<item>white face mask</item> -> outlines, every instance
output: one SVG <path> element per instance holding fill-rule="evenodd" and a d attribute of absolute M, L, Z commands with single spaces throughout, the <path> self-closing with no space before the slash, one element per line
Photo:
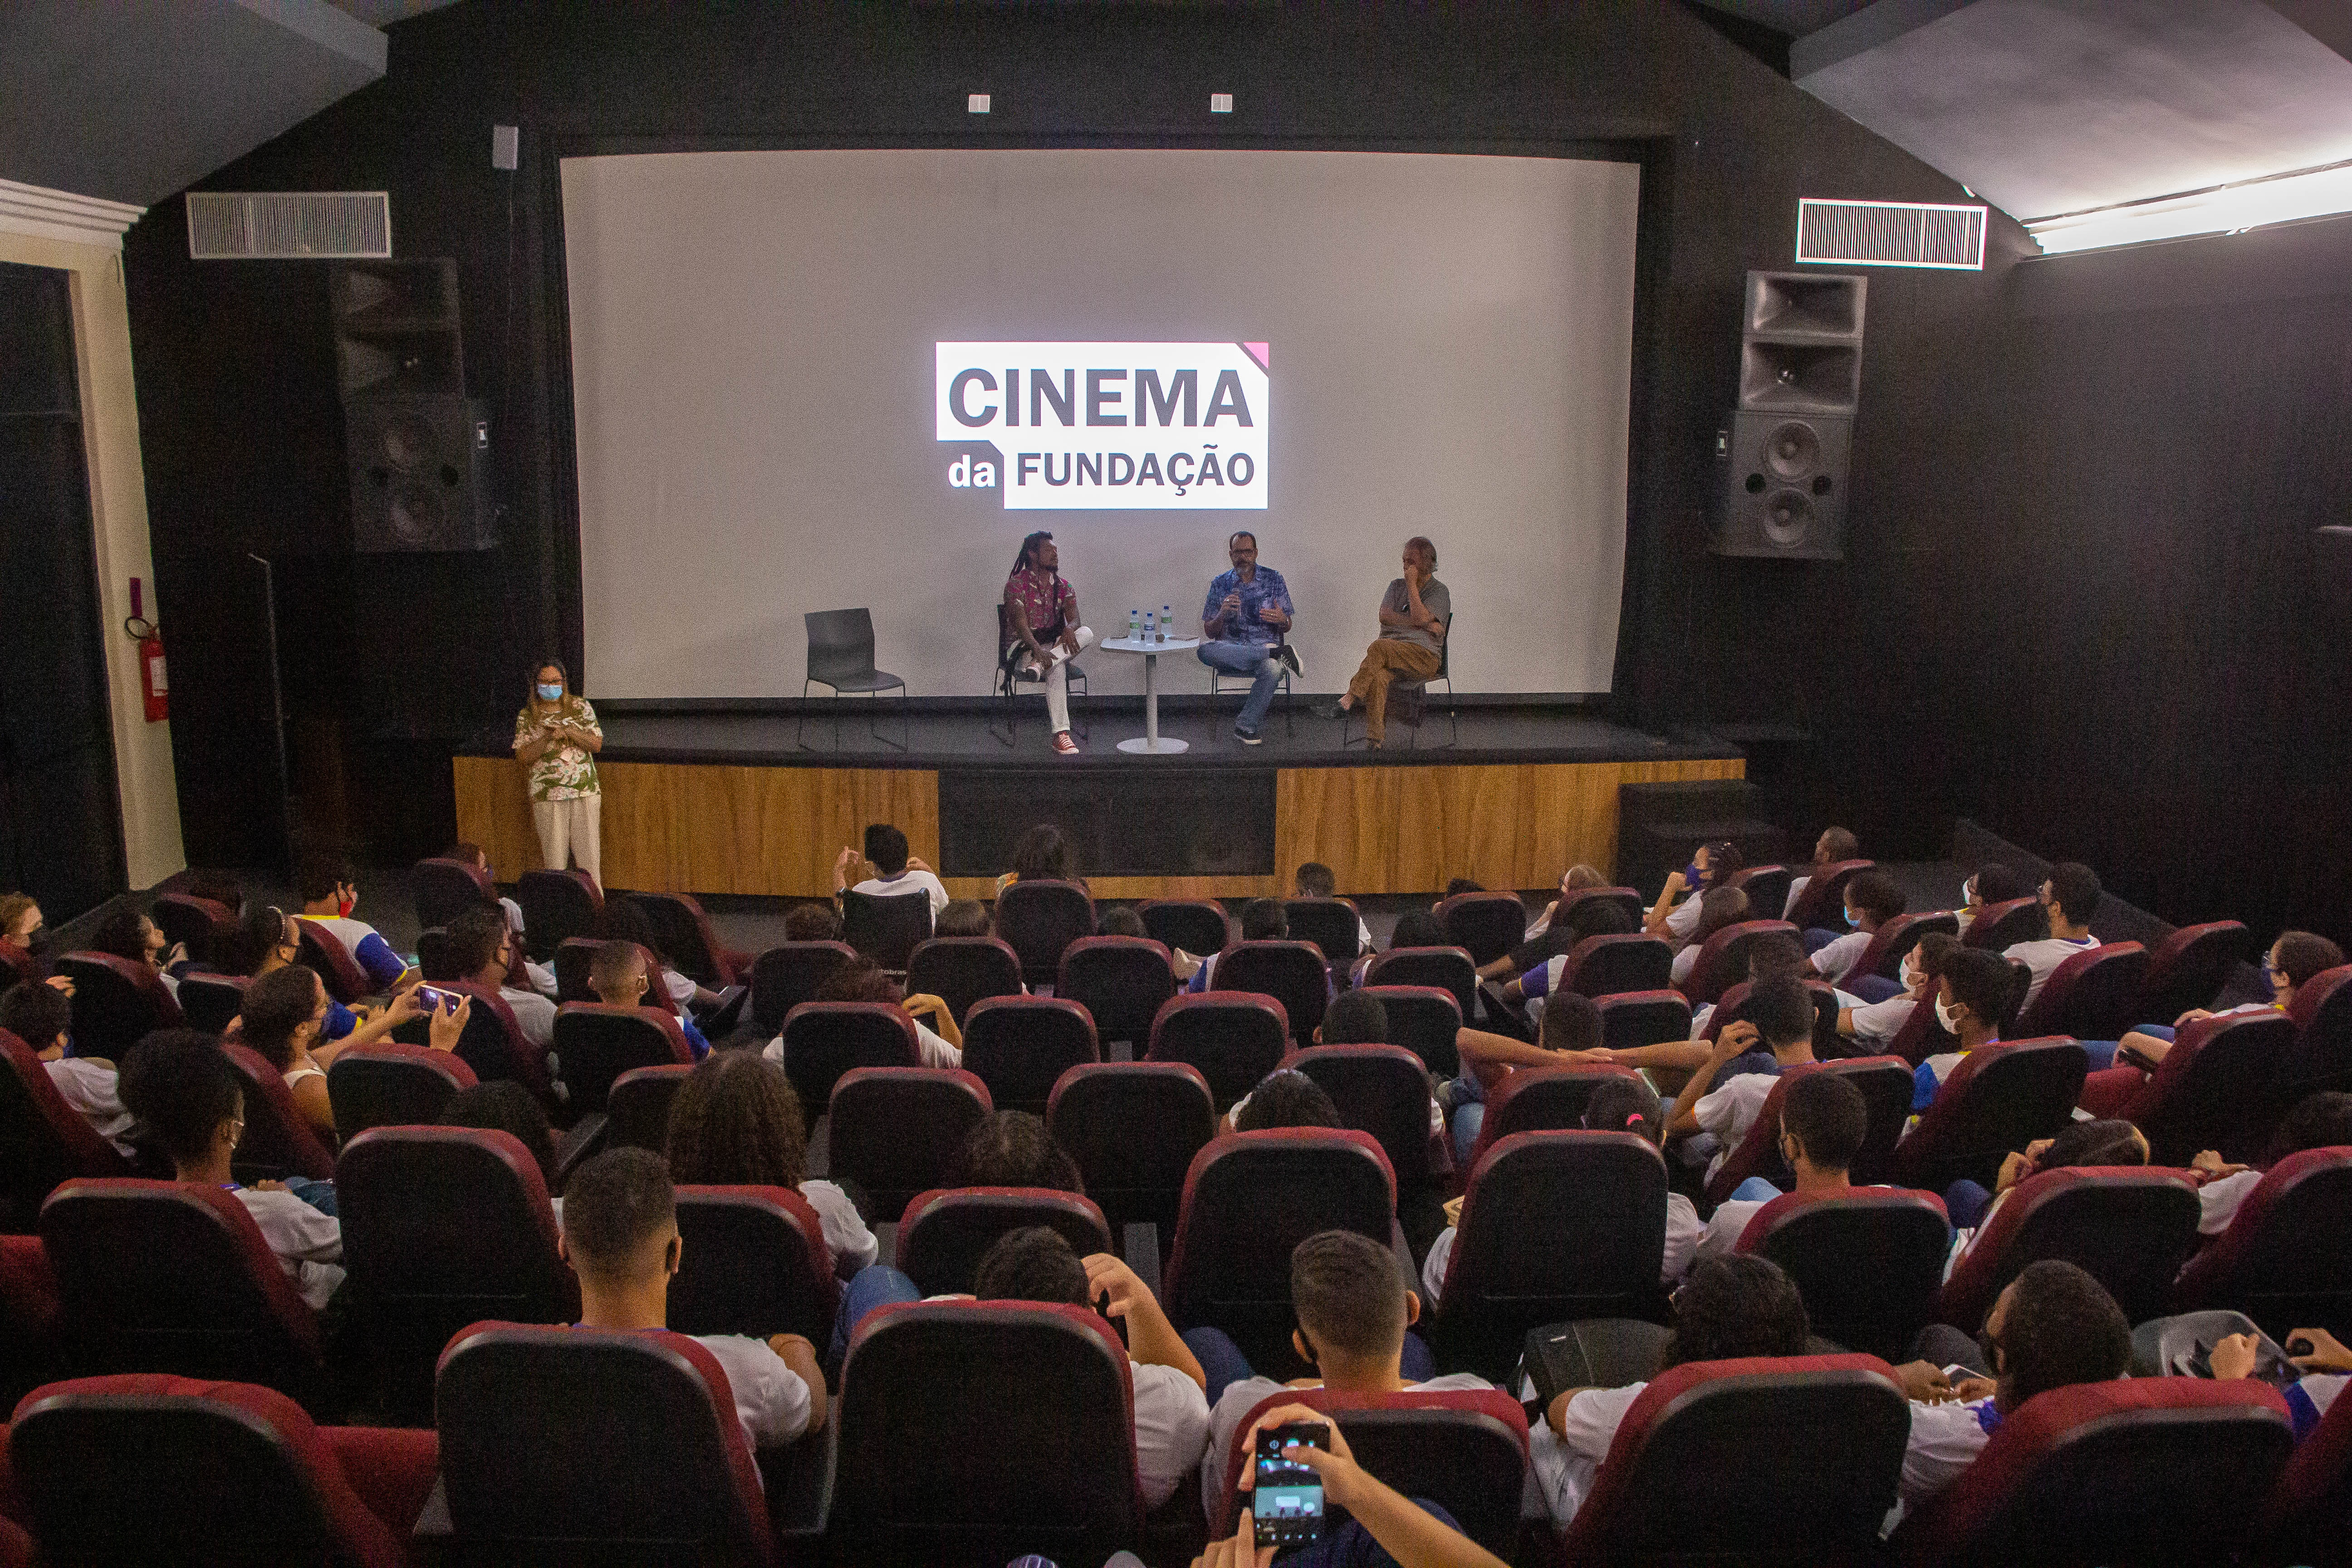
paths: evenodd
<path fill-rule="evenodd" d="M 1956 1036 L 1960 1032 L 1957 1023 L 1939 994 L 1934 1001 L 1935 1013 L 1938 1023 L 1946 1031 Z"/>
<path fill-rule="evenodd" d="M 1916 970 L 1906 962 L 1900 967 L 1899 973 L 1900 981 L 1906 994 L 1916 989 L 1918 983 L 1918 974 Z"/>

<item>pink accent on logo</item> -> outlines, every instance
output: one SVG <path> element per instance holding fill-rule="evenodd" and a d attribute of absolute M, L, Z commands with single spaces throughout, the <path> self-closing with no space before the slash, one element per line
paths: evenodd
<path fill-rule="evenodd" d="M 1260 366 L 1270 374 L 1270 344 L 1264 342 L 1244 342 L 1240 345 Z"/>

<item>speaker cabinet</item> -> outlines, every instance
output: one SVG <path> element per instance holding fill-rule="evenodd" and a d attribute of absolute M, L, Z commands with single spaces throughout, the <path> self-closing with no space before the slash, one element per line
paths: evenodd
<path fill-rule="evenodd" d="M 480 406 L 459 395 L 368 395 L 346 399 L 345 407 L 355 547 L 362 553 L 481 551 L 495 547 L 497 539 L 484 477 L 486 455 Z"/>
<path fill-rule="evenodd" d="M 1740 409 L 1718 437 L 1715 552 L 1727 555 L 1819 559 L 1843 559 L 1852 416 Z"/>

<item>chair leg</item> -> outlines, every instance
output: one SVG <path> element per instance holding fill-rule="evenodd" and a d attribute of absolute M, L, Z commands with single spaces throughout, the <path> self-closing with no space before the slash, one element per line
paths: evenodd
<path fill-rule="evenodd" d="M 870 694 L 869 713 L 867 721 L 869 738 L 885 746 L 892 746 L 903 752 L 908 749 L 906 744 L 890 742 L 876 730 L 873 708 L 878 706 L 883 694 L 879 689 Z M 905 705 L 906 692 L 903 684 L 900 689 L 902 706 L 902 725 L 905 718 Z"/>
<path fill-rule="evenodd" d="M 1459 742 L 1458 725 L 1458 703 L 1450 674 L 1444 678 L 1448 688 L 1448 706 L 1450 734 L 1448 749 L 1458 749 Z"/>
<path fill-rule="evenodd" d="M 804 740 L 805 718 L 805 705 L 808 696 L 808 689 L 812 682 L 804 679 L 802 699 L 802 707 L 799 712 L 796 729 L 796 749 L 806 750 Z"/>

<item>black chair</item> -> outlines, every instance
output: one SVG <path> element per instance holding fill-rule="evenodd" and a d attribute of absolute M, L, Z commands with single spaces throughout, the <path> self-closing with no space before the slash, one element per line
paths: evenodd
<path fill-rule="evenodd" d="M 154 1029 L 181 1026 L 184 1019 L 175 1000 L 152 969 L 110 953 L 73 951 L 58 959 L 56 972 L 74 982 L 70 1030 L 78 1051 L 120 1062 L 137 1041 Z"/>
<path fill-rule="evenodd" d="M 869 1222 L 883 1223 L 898 1215 L 916 1195 L 942 1185 L 948 1165 L 969 1134 L 992 1114 L 994 1108 L 989 1090 L 977 1075 L 963 1069 L 904 1067 L 854 1068 L 842 1074 L 832 1093 L 827 1142 L 832 1173 L 862 1196 Z"/>
<path fill-rule="evenodd" d="M 528 946 L 534 956 L 545 959 L 567 938 L 593 936 L 604 901 L 602 890 L 584 870 L 568 869 L 527 871 L 517 880 L 515 897 L 524 912 Z"/>
<path fill-rule="evenodd" d="M 1444 923 L 1449 942 L 1467 950 L 1475 964 L 1482 967 L 1509 954 L 1524 942 L 1528 918 L 1524 905 L 1515 892 L 1476 892 L 1454 895 L 1441 901 L 1436 911 Z"/>
<path fill-rule="evenodd" d="M 1748 1221 L 1736 1250 L 1762 1255 L 1781 1267 L 1798 1287 L 1815 1333 L 1852 1351 L 1901 1361 L 1918 1331 L 1933 1320 L 1950 1236 L 1942 1204 L 1933 1194 L 1895 1188 L 1865 1187 L 1839 1192 L 1789 1194 L 1769 1202 Z"/>
<path fill-rule="evenodd" d="M 1288 1021 L 1282 1005 L 1271 996 L 1227 991 L 1178 994 L 1163 1006 L 1151 1029 L 1144 1059 L 1152 1062 L 1182 1062 L 1197 1069 L 1208 1084 L 1220 1114 L 1277 1067 L 1292 1043 Z"/>
<path fill-rule="evenodd" d="M 1024 684 L 1043 689 L 1044 677 L 1030 670 L 1024 657 L 1026 648 L 1014 634 L 1006 606 L 1000 599 L 996 605 L 998 653 L 993 694 L 1001 699 L 1006 723 L 1006 732 L 997 738 L 1008 748 L 1017 742 L 1017 693 Z M 1087 676 L 1074 656 L 1067 663 L 1067 686 L 1072 695 L 1086 695 L 1089 689 Z M 1082 738 L 1090 738 L 1089 730 L 1073 712 L 1074 727 Z M 997 734 L 992 720 L 991 734 Z"/>
<path fill-rule="evenodd" d="M 186 1026 L 215 1034 L 222 1033 L 241 1010 L 244 993 L 250 982 L 247 977 L 193 972 L 182 978 L 177 997 Z"/>
<path fill-rule="evenodd" d="M 888 896 L 863 894 L 852 889 L 841 893 L 844 938 L 854 950 L 872 959 L 887 970 L 905 971 L 914 948 L 932 935 L 932 912 L 929 894 L 923 891 Z"/>
<path fill-rule="evenodd" d="M 827 1342 L 836 1315 L 839 1291 L 819 1217 L 798 1191 L 762 1185 L 686 1185 L 676 1187 L 676 1220 L 684 1244 L 679 1270 L 669 1285 L 667 1321 L 673 1331 L 691 1334 L 741 1334 L 761 1339 L 793 1331 L 821 1344 Z"/>
<path fill-rule="evenodd" d="M 1014 1187 L 970 1187 L 929 1190 L 911 1197 L 902 1212 L 898 1235 L 897 1263 L 927 1296 L 970 1292 L 981 1260 L 996 1241 L 1014 1230 L 1043 1226 L 1059 1232 L 1080 1257 L 1118 1251 L 1106 1219 L 1090 1197 L 1052 1189 Z"/>
<path fill-rule="evenodd" d="M 1281 699 L 1286 735 L 1295 735 L 1295 699 L 1292 688 L 1292 673 L 1287 664 L 1278 661 L 1280 671 L 1276 689 Z M 1224 680 L 1232 679 L 1245 691 L 1254 682 L 1254 679 L 1228 672 L 1211 665 L 1212 698 L 1223 696 Z M 1268 656 L 1285 646 L 1284 640 L 1278 637 L 1276 643 L 1268 646 Z"/>
<path fill-rule="evenodd" d="M 215 900 L 186 894 L 161 893 L 153 900 L 149 914 L 168 942 L 184 945 L 187 958 L 197 963 L 218 962 L 234 935 L 236 922 L 226 906 Z"/>
<path fill-rule="evenodd" d="M 612 1085 L 622 1073 L 641 1067 L 673 1065 L 691 1067 L 695 1061 L 677 1017 L 661 1008 L 569 1002 L 559 1008 L 552 1047 L 562 1071 L 571 1106 L 583 1113 L 604 1111 Z"/>
<path fill-rule="evenodd" d="M 1206 900 L 1160 900 L 1145 901 L 1139 910 L 1149 936 L 1172 949 L 1181 949 L 1198 957 L 1219 952 L 1232 942 L 1230 923 L 1223 906 Z"/>
<path fill-rule="evenodd" d="M 933 937 L 918 943 L 907 960 L 906 994 L 940 995 L 961 1027 L 973 1004 L 989 997 L 1022 994 L 1023 985 L 1020 958 L 1007 943 L 993 936 Z"/>
<path fill-rule="evenodd" d="M 895 748 L 905 752 L 910 740 L 910 709 L 906 683 L 899 677 L 876 668 L 874 630 L 868 608 L 806 612 L 806 671 L 795 744 L 803 747 L 809 686 L 825 684 L 832 693 L 835 750 L 840 746 L 838 702 L 845 692 L 867 693 L 877 703 L 882 693 L 896 689 L 901 698 L 902 740 Z M 872 711 L 868 714 L 869 737 L 890 745 L 874 728 Z"/>
<path fill-rule="evenodd" d="M 1456 1040 L 1464 1021 L 1460 1006 L 1452 992 L 1434 986 L 1385 984 L 1359 987 L 1381 1001 L 1387 1020 L 1388 1042 L 1412 1051 L 1430 1071 L 1450 1079 L 1461 1071 Z"/>
<path fill-rule="evenodd" d="M 605 1148 L 637 1147 L 659 1153 L 666 1150 L 669 1106 L 677 1089 L 693 1070 L 688 1067 L 669 1064 L 631 1068 L 614 1079 L 606 1100 Z"/>
<path fill-rule="evenodd" d="M 1273 996 L 1283 1005 L 1296 1045 L 1303 1048 L 1313 1044 L 1330 994 L 1331 980 L 1320 950 L 1308 942 L 1286 940 L 1254 940 L 1241 942 L 1219 958 L 1211 980 L 1213 991 L 1252 993 Z"/>
<path fill-rule="evenodd" d="M 1337 967 L 1351 964 L 1363 950 L 1361 936 L 1363 926 L 1360 910 L 1346 900 L 1318 899 L 1290 899 L 1285 904 L 1287 928 L 1292 938 L 1307 942 L 1320 949 L 1328 963 Z"/>
<path fill-rule="evenodd" d="M 863 1067 L 919 1067 L 919 1050 L 913 1019 L 896 1005 L 875 1002 L 808 1002 L 793 1008 L 782 1029 L 783 1066 L 800 1098 L 806 1127 L 812 1129 L 829 1106 L 836 1082 L 853 1068 Z"/>
<path fill-rule="evenodd" d="M 1193 1158 L 1215 1133 L 1216 1115 L 1208 1083 L 1197 1068 L 1182 1062 L 1144 1062 L 1085 1064 L 1065 1071 L 1050 1096 L 1045 1118 L 1055 1141 L 1070 1152 L 1079 1167 L 1087 1190 L 1114 1226 L 1140 1222 L 1156 1224 L 1171 1242 L 1186 1173 Z"/>
<path fill-rule="evenodd" d="M 752 966 L 751 1009 L 760 1030 L 772 1035 L 780 1030 L 793 1007 L 814 999 L 824 983 L 840 964 L 855 957 L 856 952 L 845 942 L 833 941 L 783 942 L 763 951 Z"/>
<path fill-rule="evenodd" d="M 1368 1132 L 1380 1143 L 1400 1184 L 1433 1178 L 1429 1082 L 1422 1059 L 1400 1046 L 1382 1044 L 1345 1044 L 1311 1047 L 1290 1054 L 1284 1065 L 1300 1071 L 1327 1090 L 1339 1112 L 1342 1126 Z"/>
<path fill-rule="evenodd" d="M 1063 952 L 1070 944 L 1095 932 L 1095 916 L 1091 899 L 1084 886 L 1071 882 L 1042 879 L 1013 882 L 997 894 L 994 914 L 995 931 L 1020 957 L 1024 979 L 1033 984 L 1049 984 L 1056 979 Z"/>
<path fill-rule="evenodd" d="M 1100 936 L 1079 939 L 1065 950 L 1055 994 L 1082 1005 L 1092 1016 L 1097 1037 L 1104 1040 L 1145 1041 L 1157 1013 L 1176 992 L 1170 952 L 1161 944 L 1146 938 Z"/>
<path fill-rule="evenodd" d="M 1393 948 L 1374 957 L 1360 980 L 1363 986 L 1416 985 L 1444 989 L 1453 995 L 1465 1021 L 1475 1016 L 1476 971 L 1468 952 L 1457 946 L 1420 948 Z"/>
<path fill-rule="evenodd" d="M 454 1095 L 478 1082 L 470 1068 L 452 1053 L 388 1042 L 339 1053 L 328 1069 L 327 1079 L 338 1139 L 345 1143 L 372 1127 L 433 1125 Z"/>
<path fill-rule="evenodd" d="M 963 1068 L 983 1082 L 995 1107 L 1043 1114 L 1055 1083 L 1068 1068 L 1102 1059 L 1096 1026 L 1085 1005 L 1068 996 L 990 998 L 975 1005 L 965 1026 Z"/>
<path fill-rule="evenodd" d="M 410 873 L 411 891 L 419 929 L 445 927 L 465 911 L 496 900 L 495 889 L 488 876 L 470 861 L 436 856 L 417 862 Z"/>
<path fill-rule="evenodd" d="M 1450 612 L 1445 618 L 1444 632 L 1440 643 L 1440 668 L 1424 681 L 1392 678 L 1388 695 L 1388 716 L 1391 721 L 1406 725 L 1412 731 L 1412 749 L 1417 749 L 1429 684 L 1441 680 L 1448 685 L 1448 713 L 1452 730 L 1448 748 L 1458 746 L 1458 708 L 1450 672 L 1451 631 L 1454 617 Z M 1342 745 L 1347 746 L 1367 742 L 1369 736 L 1348 737 L 1357 710 L 1351 707 L 1343 712 Z"/>

